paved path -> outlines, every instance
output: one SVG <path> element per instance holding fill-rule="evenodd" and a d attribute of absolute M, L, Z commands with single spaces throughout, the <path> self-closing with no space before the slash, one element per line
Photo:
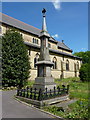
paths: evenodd
<path fill-rule="evenodd" d="M 15 93 L 15 91 L 3 91 L 2 94 L 2 117 L 5 118 L 52 118 L 52 116 L 42 112 L 35 108 L 31 107 L 28 106 L 18 102 L 19 101 L 14 100 L 13 96 Z"/>

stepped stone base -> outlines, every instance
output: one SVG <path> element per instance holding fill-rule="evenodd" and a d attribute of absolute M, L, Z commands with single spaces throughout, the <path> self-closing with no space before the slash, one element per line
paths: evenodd
<path fill-rule="evenodd" d="M 35 80 L 35 85 L 34 83 L 33 88 L 36 88 L 38 91 L 40 89 L 45 90 L 46 87 L 48 89 L 46 90 L 54 89 L 54 85 L 56 88 L 56 84 L 54 83 L 54 79 L 51 77 L 37 77 Z"/>
<path fill-rule="evenodd" d="M 66 96 L 62 96 L 50 99 L 46 100 L 44 100 L 40 101 L 27 98 L 26 98 L 19 96 L 15 96 L 15 97 L 20 99 L 20 100 L 33 105 L 36 107 L 41 108 L 44 106 L 52 105 L 55 104 L 59 103 L 63 101 L 68 101 L 69 99 L 69 95 L 64 95 Z"/>

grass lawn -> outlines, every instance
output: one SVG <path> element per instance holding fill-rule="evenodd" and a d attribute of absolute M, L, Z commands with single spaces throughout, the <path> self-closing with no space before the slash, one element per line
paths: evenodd
<path fill-rule="evenodd" d="M 81 82 L 79 78 L 66 78 L 61 80 L 59 79 L 55 79 L 55 84 L 56 82 L 57 86 L 60 86 L 64 84 L 64 85 L 68 85 L 68 84 L 70 85 L 69 94 L 69 98 L 72 99 L 77 99 L 77 101 L 76 102 L 69 105 L 66 111 L 65 109 L 63 112 L 62 108 L 54 106 L 55 105 L 51 106 L 46 106 L 43 108 L 44 110 L 52 113 L 61 117 L 68 119 L 71 119 L 80 120 L 78 119 L 83 120 L 88 120 L 88 84 L 90 83 L 86 82 Z M 34 81 L 29 81 L 27 85 L 30 86 L 32 86 L 34 83 Z"/>
<path fill-rule="evenodd" d="M 67 85 L 68 85 L 69 83 L 70 87 L 69 93 L 70 99 L 77 99 L 77 100 L 76 102 L 69 105 L 67 110 L 66 111 L 62 111 L 60 108 L 53 105 L 54 106 L 48 106 L 44 107 L 44 110 L 48 111 L 54 114 L 62 117 L 65 118 L 70 119 L 68 118 L 74 119 L 75 117 L 75 120 L 79 120 L 80 117 L 82 120 L 84 120 L 88 119 L 88 83 L 86 82 L 82 82 L 78 79 L 80 78 L 67 78 L 65 79 L 59 80 L 61 79 L 56 79 L 55 82 L 57 85 L 57 86 L 61 86 L 62 84 Z"/>
<path fill-rule="evenodd" d="M 71 100 L 73 98 L 86 99 L 88 99 L 88 83 L 86 82 L 81 82 L 79 78 L 67 78 L 65 79 L 61 79 L 63 80 L 56 79 L 55 82 L 57 85 L 58 87 L 58 85 L 61 86 L 62 84 L 67 85 L 69 84 L 70 86 L 69 92 Z M 83 94 L 82 95 L 82 93 L 83 93 Z"/>

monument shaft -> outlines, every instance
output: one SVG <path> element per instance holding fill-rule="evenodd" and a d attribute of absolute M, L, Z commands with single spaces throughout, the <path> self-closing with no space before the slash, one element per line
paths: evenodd
<path fill-rule="evenodd" d="M 41 43 L 40 56 L 39 60 L 36 64 L 37 68 L 37 77 L 35 79 L 34 89 L 36 86 L 36 89 L 40 89 L 41 88 L 43 90 L 45 90 L 46 86 L 48 90 L 53 89 L 56 84 L 55 85 L 54 80 L 51 74 L 51 68 L 53 65 L 54 64 L 50 61 L 49 50 L 48 45 L 48 41 L 50 37 L 50 36 L 47 31 L 46 23 L 45 14 L 46 10 L 44 8 L 42 12 L 43 14 L 43 21 L 42 30 L 40 34 Z"/>

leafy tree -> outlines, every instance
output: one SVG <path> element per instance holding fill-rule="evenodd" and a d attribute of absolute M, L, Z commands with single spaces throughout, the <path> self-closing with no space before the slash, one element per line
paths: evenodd
<path fill-rule="evenodd" d="M 83 64 L 88 63 L 89 63 L 90 55 L 90 51 L 85 51 L 87 52 L 75 52 L 74 55 L 80 57 L 82 57 L 82 60 Z"/>
<path fill-rule="evenodd" d="M 22 36 L 18 31 L 14 30 L 9 30 L 3 35 L 2 40 L 2 56 L 3 54 L 2 58 L 3 56 L 2 65 L 2 75 L 3 81 L 2 79 L 2 84 L 4 87 L 7 83 L 8 86 L 17 86 L 22 87 L 26 84 L 27 80 L 29 77 L 30 62 L 29 61 L 27 49 L 25 45 L 24 44 Z"/>
<path fill-rule="evenodd" d="M 88 81 L 88 63 L 86 63 L 82 65 L 79 72 L 80 72 L 80 76 L 79 74 L 80 79 L 84 82 L 84 81 Z"/>
<path fill-rule="evenodd" d="M 79 57 L 82 57 L 82 61 L 83 63 L 80 69 L 80 75 L 79 75 L 81 80 L 84 81 L 90 81 L 90 51 L 85 51 L 87 52 L 77 52 L 73 54 Z"/>

